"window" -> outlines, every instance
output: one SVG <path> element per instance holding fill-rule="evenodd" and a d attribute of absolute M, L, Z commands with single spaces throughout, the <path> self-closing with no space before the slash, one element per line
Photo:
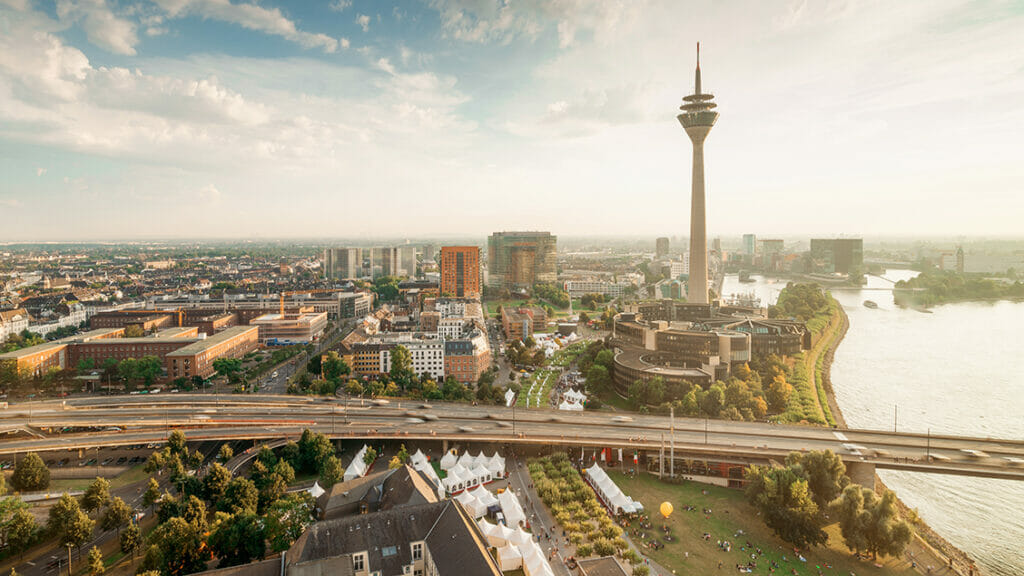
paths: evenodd
<path fill-rule="evenodd" d="M 414 561 L 418 561 L 422 559 L 423 545 L 422 543 L 412 543 L 412 558 Z"/>
<path fill-rule="evenodd" d="M 365 570 L 365 554 L 361 553 L 353 555 L 353 570 L 358 572 Z"/>
<path fill-rule="evenodd" d="M 397 554 L 397 546 L 386 546 L 388 547 L 383 547 L 381 552 L 383 557 L 387 558 L 388 557 L 393 556 Z"/>

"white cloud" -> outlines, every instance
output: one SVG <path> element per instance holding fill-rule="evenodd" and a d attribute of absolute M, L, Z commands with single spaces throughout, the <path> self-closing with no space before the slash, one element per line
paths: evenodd
<path fill-rule="evenodd" d="M 104 49 L 117 54 L 130 55 L 136 55 L 135 47 L 138 42 L 135 24 L 114 14 L 105 0 L 57 0 L 56 11 L 58 17 L 62 22 L 71 23 L 80 23 L 90 42 Z"/>
<path fill-rule="evenodd" d="M 252 4 L 242 3 L 234 4 L 229 0 L 154 0 L 164 10 L 169 18 L 179 18 L 191 14 L 204 18 L 236 24 L 248 29 L 279 36 L 307 48 L 320 48 L 329 53 L 336 52 L 339 46 L 339 41 L 325 34 L 302 31 L 277 8 L 266 8 Z"/>
<path fill-rule="evenodd" d="M 352 0 L 334 0 L 329 4 L 329 8 L 334 11 L 341 12 L 347 9 L 352 6 Z"/>
<path fill-rule="evenodd" d="M 578 31 L 585 30 L 603 37 L 613 32 L 622 20 L 643 12 L 648 1 L 627 2 L 623 0 L 604 0 L 597 2 L 586 0 L 525 0 L 513 2 L 502 0 L 431 0 L 430 5 L 439 12 L 444 32 L 456 39 L 471 42 L 494 42 L 507 43 L 521 37 L 532 41 L 553 24 L 558 34 L 560 46 L 565 48 L 574 44 Z"/>
<path fill-rule="evenodd" d="M 364 33 L 369 31 L 370 18 L 368 15 L 360 14 L 356 17 L 355 21 L 362 29 Z"/>

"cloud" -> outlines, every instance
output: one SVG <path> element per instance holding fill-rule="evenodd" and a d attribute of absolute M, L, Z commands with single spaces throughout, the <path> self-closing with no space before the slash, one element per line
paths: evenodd
<path fill-rule="evenodd" d="M 234 4 L 227 0 L 155 0 L 156 4 L 164 10 L 169 18 L 179 18 L 189 15 L 236 24 L 248 29 L 282 37 L 306 48 L 320 48 L 329 54 L 338 50 L 339 41 L 325 34 L 300 31 L 294 22 L 286 17 L 278 8 L 266 8 L 252 4 L 242 3 Z"/>
<path fill-rule="evenodd" d="M 360 14 L 356 17 L 355 21 L 362 29 L 364 33 L 369 31 L 370 18 L 368 15 Z"/>
<path fill-rule="evenodd" d="M 59 19 L 66 23 L 79 23 L 91 43 L 113 53 L 125 55 L 135 55 L 138 41 L 135 24 L 114 14 L 105 0 L 58 0 L 56 6 L 56 12 Z"/>
<path fill-rule="evenodd" d="M 347 9 L 352 6 L 352 0 L 333 0 L 329 5 L 330 9 L 337 12 L 341 12 Z"/>
<path fill-rule="evenodd" d="M 430 0 L 430 6 L 439 12 L 443 30 L 448 35 L 462 41 L 481 43 L 493 42 L 508 43 L 518 38 L 524 38 L 531 41 L 553 25 L 558 35 L 560 47 L 565 48 L 574 44 L 578 31 L 590 31 L 597 35 L 606 35 L 614 31 L 621 21 L 633 14 L 642 13 L 646 1 L 628 2 L 621 0 L 603 0 L 599 2 L 584 0 L 525 0 L 514 2 L 503 0 Z"/>

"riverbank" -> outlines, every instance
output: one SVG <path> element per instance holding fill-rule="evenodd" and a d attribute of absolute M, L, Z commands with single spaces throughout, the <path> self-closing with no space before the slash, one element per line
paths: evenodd
<path fill-rule="evenodd" d="M 935 560 L 934 566 L 944 566 L 963 576 L 982 576 L 973 559 L 964 552 L 950 543 L 920 518 L 916 511 L 910 508 L 897 495 L 897 505 L 902 516 L 913 523 L 915 530 L 915 539 L 921 545 L 921 549 L 931 554 Z M 840 428 L 847 428 L 846 421 L 836 399 L 831 380 L 831 369 L 835 353 L 849 329 L 849 318 L 842 306 L 838 305 L 841 322 L 835 335 L 823 355 L 821 369 L 821 385 L 827 397 L 827 401 L 836 425 Z M 875 480 L 875 490 L 881 492 L 889 489 L 876 473 Z"/>

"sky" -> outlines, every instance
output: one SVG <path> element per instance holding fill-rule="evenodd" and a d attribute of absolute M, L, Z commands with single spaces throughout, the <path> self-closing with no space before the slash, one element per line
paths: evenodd
<path fill-rule="evenodd" d="M 696 42 L 700 41 L 703 86 L 715 95 L 721 115 L 705 146 L 709 235 L 1020 235 L 1024 196 L 1024 4 L 1011 0 L 834 1 L 830 0 L 426 0 L 392 3 L 376 0 L 152 0 L 0 0 L 0 241 L 165 238 L 412 237 L 430 235 L 485 235 L 496 230 L 545 230 L 564 235 L 686 235 L 689 228 L 691 144 L 675 118 L 682 96 L 692 92 Z"/>

